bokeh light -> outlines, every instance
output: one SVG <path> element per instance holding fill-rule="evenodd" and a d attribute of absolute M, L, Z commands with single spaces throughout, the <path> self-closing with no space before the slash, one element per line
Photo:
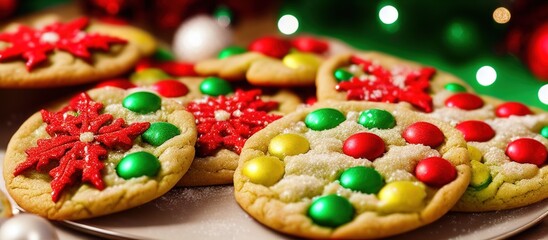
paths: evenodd
<path fill-rule="evenodd" d="M 548 105 L 548 84 L 544 84 L 539 90 L 538 93 L 538 97 L 541 102 L 547 105 Z"/>
<path fill-rule="evenodd" d="M 379 18 L 383 24 L 391 24 L 395 23 L 398 19 L 399 15 L 398 11 L 395 7 L 390 5 L 385 5 L 387 6 L 382 7 L 379 12 Z"/>
<path fill-rule="evenodd" d="M 509 10 L 507 8 L 503 7 L 498 7 L 500 8 L 495 9 L 493 13 L 493 20 L 498 23 L 500 24 L 504 24 L 509 22 L 511 18 L 511 14 Z"/>
<path fill-rule="evenodd" d="M 479 68 L 477 72 L 476 73 L 476 79 L 479 84 L 483 86 L 489 86 L 493 84 L 496 80 L 497 76 L 497 74 L 494 68 L 490 66 L 484 66 L 480 68 Z"/>
<path fill-rule="evenodd" d="M 298 19 L 294 16 L 289 14 L 286 14 L 281 17 L 278 22 L 278 28 L 280 32 L 287 35 L 291 35 L 297 31 L 299 27 L 299 23 Z"/>
<path fill-rule="evenodd" d="M 466 19 L 457 18 L 449 22 L 444 31 L 444 44 L 446 51 L 456 57 L 470 57 L 476 54 L 480 50 L 481 42 L 481 34 L 477 27 L 475 23 Z"/>

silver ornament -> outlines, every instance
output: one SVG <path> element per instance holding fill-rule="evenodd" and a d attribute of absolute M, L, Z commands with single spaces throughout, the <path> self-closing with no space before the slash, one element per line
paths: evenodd
<path fill-rule="evenodd" d="M 232 31 L 220 25 L 216 19 L 205 15 L 198 15 L 182 23 L 176 31 L 172 44 L 174 52 L 178 60 L 194 62 L 211 58 L 215 58 L 219 51 L 220 51 L 231 44 L 233 36 Z"/>
<path fill-rule="evenodd" d="M 5 240 L 59 240 L 57 233 L 55 229 L 50 222 L 45 219 L 33 214 L 22 213 L 15 216 L 7 220 L 1 225 L 0 230 L 0 239 Z"/>

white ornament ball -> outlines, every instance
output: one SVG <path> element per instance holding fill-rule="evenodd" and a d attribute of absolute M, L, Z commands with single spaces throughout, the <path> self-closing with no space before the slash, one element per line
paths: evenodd
<path fill-rule="evenodd" d="M 182 23 L 176 31 L 173 42 L 173 50 L 178 60 L 194 62 L 211 58 L 215 58 L 220 51 L 232 43 L 232 32 L 227 28 L 220 25 L 216 19 L 205 15 L 198 15 Z"/>
<path fill-rule="evenodd" d="M 55 229 L 50 222 L 45 219 L 33 214 L 22 213 L 15 216 L 7 220 L 1 225 L 0 230 L 0 239 L 5 240 L 59 240 L 57 233 Z"/>

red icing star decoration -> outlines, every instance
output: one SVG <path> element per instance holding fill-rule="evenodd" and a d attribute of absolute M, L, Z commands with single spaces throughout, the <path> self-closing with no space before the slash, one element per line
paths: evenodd
<path fill-rule="evenodd" d="M 91 60 L 89 50 L 101 50 L 108 51 L 111 44 L 124 44 L 128 41 L 116 37 L 112 37 L 94 33 L 88 33 L 81 30 L 88 25 L 89 21 L 86 17 L 81 17 L 65 24 L 57 22 L 46 26 L 42 29 L 36 29 L 22 25 L 18 28 L 16 32 L 10 32 L 0 33 L 0 41 L 6 42 L 12 45 L 0 51 L 0 62 L 9 60 L 17 57 L 21 57 L 26 60 L 26 67 L 29 72 L 37 65 L 45 61 L 47 58 L 46 54 L 54 50 L 61 50 L 66 51 L 77 57 L 87 61 Z"/>
<path fill-rule="evenodd" d="M 262 91 L 258 89 L 248 91 L 239 90 L 232 96 L 207 97 L 205 100 L 199 100 L 192 102 L 188 105 L 187 110 L 193 114 L 196 119 L 198 135 L 197 145 L 198 147 L 198 154 L 202 156 L 210 156 L 217 150 L 224 147 L 239 154 L 244 144 L 249 137 L 270 123 L 282 116 L 267 113 L 278 108 L 278 103 L 273 101 L 264 101 L 260 98 Z"/>
<path fill-rule="evenodd" d="M 428 94 L 429 82 L 436 71 L 434 68 L 426 67 L 416 70 L 404 69 L 394 69 L 390 71 L 377 64 L 372 63 L 372 61 L 361 59 L 355 56 L 351 56 L 350 63 L 360 66 L 365 75 L 363 78 L 354 76 L 348 81 L 339 82 L 335 89 L 338 91 L 347 91 L 347 100 L 364 100 L 368 101 L 396 103 L 401 101 L 405 101 L 411 103 L 415 107 L 425 112 L 432 112 L 433 108 L 432 97 Z"/>
<path fill-rule="evenodd" d="M 26 150 L 27 157 L 25 161 L 19 164 L 14 171 L 15 177 L 34 167 L 38 171 L 46 171 L 50 168 L 52 163 L 57 165 L 48 171 L 51 177 L 52 199 L 56 203 L 61 193 L 67 186 L 72 185 L 78 179 L 92 184 L 96 188 L 100 190 L 105 188 L 100 171 L 104 166 L 101 161 L 107 157 L 109 149 L 114 150 L 127 150 L 132 147 L 134 139 L 148 129 L 151 123 L 146 122 L 129 124 L 128 126 L 122 118 L 115 119 L 109 114 L 99 114 L 104 105 L 92 100 L 85 92 L 70 100 L 70 104 L 58 112 L 41 111 L 43 121 L 47 124 L 46 131 L 52 138 L 39 139 L 36 146 Z"/>

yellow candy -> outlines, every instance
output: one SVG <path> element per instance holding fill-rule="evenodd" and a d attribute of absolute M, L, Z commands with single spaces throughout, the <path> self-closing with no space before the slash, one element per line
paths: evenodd
<path fill-rule="evenodd" d="M 473 146 L 469 145 L 467 146 L 468 150 L 471 160 L 476 160 L 474 161 L 482 162 L 482 152 L 481 154 L 480 150 Z"/>
<path fill-rule="evenodd" d="M 286 55 L 282 60 L 285 65 L 291 68 L 297 69 L 298 68 L 303 67 L 307 67 L 317 69 L 319 66 L 321 62 L 320 58 L 313 54 L 309 53 L 307 53 L 293 52 Z"/>
<path fill-rule="evenodd" d="M 285 156 L 290 156 L 305 153 L 310 149 L 310 145 L 307 139 L 302 136 L 297 134 L 293 134 L 289 133 L 290 134 L 281 134 L 275 137 L 271 140 L 269 145 L 268 150 L 270 154 L 277 157 L 281 159 L 285 159 Z"/>
<path fill-rule="evenodd" d="M 254 183 L 269 186 L 273 185 L 281 179 L 284 173 L 284 166 L 281 160 L 275 157 L 269 156 L 260 156 L 262 157 L 257 157 L 243 164 L 243 175 L 249 178 L 250 181 Z"/>
<path fill-rule="evenodd" d="M 420 182 L 402 181 L 394 181 L 396 182 L 391 182 L 384 186 L 380 191 L 378 195 L 381 202 L 380 205 L 382 211 L 387 212 L 412 212 L 419 211 L 422 209 L 424 202 L 423 202 L 426 197 L 426 189 L 425 185 Z"/>

